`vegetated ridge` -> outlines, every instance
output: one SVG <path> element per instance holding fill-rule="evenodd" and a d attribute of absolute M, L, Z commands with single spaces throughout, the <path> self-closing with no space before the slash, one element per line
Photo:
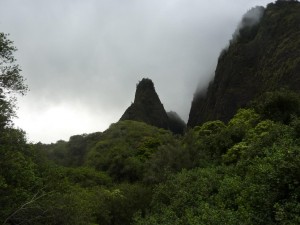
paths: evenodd
<path fill-rule="evenodd" d="M 239 30 L 233 34 L 235 38 L 220 57 L 215 79 L 208 90 L 207 96 L 212 98 L 208 101 L 203 95 L 203 111 L 207 112 L 205 119 L 209 119 L 209 111 L 204 111 L 211 108 L 214 117 L 222 115 L 229 115 L 230 111 L 214 111 L 214 104 L 218 107 L 236 100 L 242 106 L 242 100 L 258 95 L 246 108 L 241 108 L 226 122 L 218 120 L 205 122 L 188 130 L 181 136 L 173 135 L 170 131 L 138 121 L 130 120 L 118 121 L 103 132 L 72 136 L 68 142 L 62 140 L 50 145 L 28 143 L 24 131 L 13 127 L 11 123 L 14 111 L 13 103 L 7 94 L 16 92 L 23 93 L 27 90 L 23 79 L 13 57 L 14 47 L 4 34 L 0 32 L 0 64 L 9 66 L 0 75 L 0 223 L 4 225 L 20 224 L 29 225 L 50 225 L 55 224 L 68 225 L 99 224 L 103 225 L 188 224 L 228 224 L 237 225 L 244 224 L 273 225 L 300 224 L 300 153 L 300 94 L 290 89 L 298 90 L 298 39 L 282 43 L 282 56 L 276 56 L 278 45 L 272 46 L 269 42 L 269 49 L 259 42 L 260 48 L 250 48 L 249 43 L 260 35 L 268 35 L 274 29 L 289 30 L 288 39 L 299 32 L 299 23 L 293 24 L 294 31 L 287 25 L 299 17 L 299 3 L 295 2 L 278 1 L 265 9 L 260 8 L 250 13 L 262 12 L 262 20 L 258 23 L 247 16 Z M 156 106 L 149 111 L 156 113 L 156 109 L 164 117 L 168 114 L 169 120 L 179 120 L 175 112 L 166 113 L 158 98 L 151 80 L 145 79 L 138 86 L 136 99 L 139 104 L 138 110 L 128 109 L 132 114 L 145 113 L 143 108 L 147 102 Z M 266 32 L 253 32 L 254 26 L 258 30 L 263 29 L 263 22 L 268 16 L 272 18 L 282 14 L 281 20 L 287 20 L 286 28 L 269 22 L 264 28 Z M 222 98 L 220 104 L 217 98 L 226 93 L 229 100 Z M 219 96 L 213 96 L 212 90 L 216 90 Z M 280 44 L 274 36 L 273 44 Z M 251 78 L 249 70 L 256 76 Z M 271 51 L 258 54 L 257 51 Z M 265 90 L 269 91 L 260 95 Z M 277 88 L 281 86 L 289 88 Z"/>
<path fill-rule="evenodd" d="M 272 91 L 284 87 L 297 91 L 300 91 L 300 3 L 296 1 L 278 1 L 275 3 L 270 3 L 265 10 L 263 7 L 257 7 L 252 9 L 245 14 L 239 27 L 233 36 L 228 48 L 223 50 L 219 57 L 213 81 L 210 83 L 206 93 L 196 93 L 192 102 L 188 123 L 188 127 L 193 127 L 207 121 L 218 119 L 227 122 L 236 113 L 237 109 L 246 106 L 253 99 L 268 91 Z M 258 21 L 260 12 L 262 18 Z"/>

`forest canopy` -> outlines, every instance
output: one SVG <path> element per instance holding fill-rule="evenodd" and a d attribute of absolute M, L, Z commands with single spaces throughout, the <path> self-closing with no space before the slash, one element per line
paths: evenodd
<path fill-rule="evenodd" d="M 88 134 L 72 135 L 68 141 L 61 140 L 51 144 L 33 143 L 28 142 L 24 131 L 15 128 L 11 121 L 15 114 L 15 95 L 25 94 L 27 90 L 21 70 L 14 57 L 15 47 L 6 34 L 0 33 L 0 205 L 0 224 L 7 225 L 23 224 L 28 225 L 121 225 L 134 224 L 139 225 L 172 224 L 176 225 L 187 224 L 191 225 L 206 224 L 263 224 L 300 224 L 300 92 L 294 88 L 284 87 L 257 94 L 251 101 L 236 110 L 228 120 L 209 120 L 188 129 L 176 114 L 172 113 L 173 124 L 178 132 L 175 134 L 165 129 L 150 125 L 140 121 L 124 120 L 114 123 L 106 131 Z M 280 78 L 279 71 L 284 73 L 291 68 L 296 71 L 299 66 L 293 63 L 289 68 L 286 63 L 273 77 L 272 83 Z M 265 63 L 263 74 L 265 78 L 273 76 Z M 269 6 L 273 10 L 277 10 L 283 0 Z M 226 51 L 220 60 L 225 60 L 226 54 L 231 55 Z M 237 46 L 230 46 L 235 51 L 239 50 Z M 215 82 L 211 87 L 216 88 L 219 83 Z M 240 56 L 242 62 L 249 58 Z M 247 68 L 247 74 L 251 74 L 251 68 Z M 229 92 L 240 90 L 228 88 Z M 249 35 L 253 38 L 262 36 Z M 277 13 L 271 12 L 272 17 Z"/>

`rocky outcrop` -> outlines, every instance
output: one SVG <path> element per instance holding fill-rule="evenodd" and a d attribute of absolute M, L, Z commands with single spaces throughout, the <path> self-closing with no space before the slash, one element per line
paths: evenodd
<path fill-rule="evenodd" d="M 164 107 L 159 98 L 155 90 L 153 82 L 147 78 L 143 78 L 137 85 L 134 102 L 127 109 L 122 116 L 120 120 L 131 120 L 144 122 L 150 125 L 152 125 L 160 128 L 169 129 L 169 119 Z"/>
<path fill-rule="evenodd" d="M 184 133 L 186 128 L 186 124 L 176 112 L 172 111 L 168 112 L 167 113 L 169 120 L 169 129 L 175 134 L 182 134 Z"/>
<path fill-rule="evenodd" d="M 205 94 L 195 94 L 192 104 L 189 116 L 188 126 L 193 127 L 209 120 L 221 120 L 226 122 L 236 113 L 237 109 L 246 106 L 253 99 L 259 96 L 266 91 L 272 91 L 282 87 L 286 87 L 295 91 L 300 91 L 300 3 L 296 1 L 278 1 L 275 3 L 270 3 L 265 10 L 261 7 L 250 10 L 244 17 L 239 27 L 235 33 L 229 47 L 222 52 L 219 58 L 214 78 Z M 253 21 L 261 16 L 261 20 Z"/>

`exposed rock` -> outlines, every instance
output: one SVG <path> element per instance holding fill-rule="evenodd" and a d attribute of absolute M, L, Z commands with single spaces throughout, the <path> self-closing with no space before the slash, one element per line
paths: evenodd
<path fill-rule="evenodd" d="M 186 124 L 180 117 L 176 112 L 170 111 L 171 112 L 167 112 L 167 114 L 169 118 L 169 129 L 175 134 L 183 134 L 186 128 Z"/>
<path fill-rule="evenodd" d="M 241 26 L 235 33 L 234 39 L 230 43 L 228 49 L 223 50 L 219 58 L 214 79 L 210 84 L 206 94 L 199 95 L 195 94 L 189 117 L 188 126 L 193 127 L 206 121 L 219 119 L 226 122 L 236 113 L 237 109 L 246 106 L 253 99 L 267 91 L 273 91 L 283 86 L 296 91 L 300 91 L 300 3 L 296 1 L 278 1 L 275 3 L 270 3 L 262 14 L 261 20 L 248 26 Z M 247 16 L 241 21 L 249 20 Z"/>
<path fill-rule="evenodd" d="M 152 80 L 147 78 L 143 78 L 137 85 L 134 102 L 125 112 L 119 120 L 131 120 L 144 122 L 151 125 L 161 128 L 168 129 L 169 127 L 169 122 L 168 116 L 155 90 Z"/>

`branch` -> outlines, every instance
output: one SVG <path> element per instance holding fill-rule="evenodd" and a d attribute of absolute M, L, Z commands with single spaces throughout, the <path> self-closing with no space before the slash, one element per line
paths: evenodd
<path fill-rule="evenodd" d="M 38 192 L 34 194 L 32 198 L 27 202 L 26 202 L 22 205 L 15 211 L 6 218 L 2 225 L 4 225 L 18 213 L 23 210 L 25 210 L 31 207 L 30 206 L 30 205 L 35 202 L 39 199 L 45 196 L 50 193 L 52 192 L 46 193 L 41 193 L 40 195 L 40 193 L 43 189 L 40 190 L 38 190 Z"/>

